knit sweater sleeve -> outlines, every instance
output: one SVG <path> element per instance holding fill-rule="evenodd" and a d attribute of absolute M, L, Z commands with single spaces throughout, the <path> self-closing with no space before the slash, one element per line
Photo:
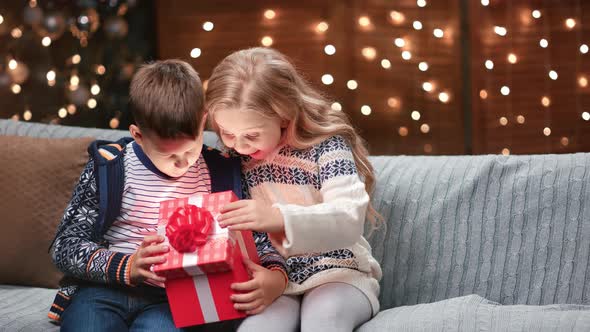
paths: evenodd
<path fill-rule="evenodd" d="M 61 222 L 57 230 L 54 242 L 50 250 L 54 264 L 67 276 L 100 283 L 112 283 L 130 285 L 131 255 L 108 250 L 106 246 L 100 242 L 95 231 L 95 224 L 99 215 L 99 200 L 96 182 L 93 170 L 94 164 L 91 159 L 85 167 L 75 188 L 71 199 L 66 209 Z"/>
<path fill-rule="evenodd" d="M 269 238 L 267 233 L 261 232 L 253 232 L 254 237 L 256 246 L 260 261 L 260 265 L 268 269 L 278 269 L 283 270 L 287 275 L 287 268 L 285 259 L 277 250 L 272 244 Z"/>
<path fill-rule="evenodd" d="M 260 265 L 268 269 L 279 269 L 283 271 L 287 274 L 287 267 L 285 259 L 272 244 L 267 233 L 263 232 L 253 232 L 253 236 L 255 241 L 256 246 L 258 255 L 260 260 Z M 242 188 L 243 198 L 247 199 L 251 198 L 250 192 L 244 174 L 242 174 Z"/>
<path fill-rule="evenodd" d="M 322 202 L 311 206 L 305 206 L 277 203 L 272 206 L 279 208 L 284 218 L 285 236 L 282 241 L 282 247 L 277 248 L 285 258 L 294 255 L 315 252 L 321 252 L 349 247 L 359 241 L 362 235 L 369 198 L 364 185 L 358 175 L 351 149 L 342 137 L 336 136 L 323 141 L 315 150 L 319 173 L 320 191 Z"/>

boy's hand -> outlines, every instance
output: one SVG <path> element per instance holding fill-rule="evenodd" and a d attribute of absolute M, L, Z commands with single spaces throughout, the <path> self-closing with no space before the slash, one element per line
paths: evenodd
<path fill-rule="evenodd" d="M 240 283 L 235 283 L 231 285 L 232 290 L 244 292 L 239 294 L 233 294 L 230 299 L 235 303 L 234 308 L 238 310 L 244 311 L 249 315 L 258 314 L 271 304 L 282 294 L 286 286 L 286 282 L 284 274 L 280 271 L 272 270 L 267 269 L 244 257 L 244 262 L 251 274 L 253 278 L 248 281 Z"/>
<path fill-rule="evenodd" d="M 165 278 L 158 275 L 151 271 L 151 265 L 165 262 L 166 258 L 163 254 L 169 251 L 169 246 L 160 244 L 164 241 L 164 237 L 160 235 L 153 235 L 151 236 L 146 236 L 143 240 L 141 245 L 138 249 L 132 256 L 132 261 L 131 265 L 130 278 L 132 284 L 136 285 L 148 279 L 152 279 L 158 282 L 164 282 Z"/>
<path fill-rule="evenodd" d="M 279 208 L 274 208 L 264 203 L 258 202 L 254 200 L 239 200 L 241 201 L 232 202 L 224 206 L 221 210 L 221 214 L 218 219 L 219 223 L 221 227 L 229 227 L 230 230 L 250 230 L 271 233 L 284 233 L 284 220 Z"/>

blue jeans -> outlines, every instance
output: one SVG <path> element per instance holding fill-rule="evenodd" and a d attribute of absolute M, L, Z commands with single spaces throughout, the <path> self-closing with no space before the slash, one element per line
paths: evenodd
<path fill-rule="evenodd" d="M 108 285 L 88 285 L 79 287 L 70 304 L 62 315 L 61 331 L 65 332 L 72 331 L 110 331 L 160 331 L 164 332 L 171 331 L 211 331 L 215 330 L 232 331 L 234 322 L 224 322 L 199 326 L 186 329 L 179 329 L 174 326 L 166 295 L 165 290 L 153 287 L 143 286 L 131 288 Z"/>

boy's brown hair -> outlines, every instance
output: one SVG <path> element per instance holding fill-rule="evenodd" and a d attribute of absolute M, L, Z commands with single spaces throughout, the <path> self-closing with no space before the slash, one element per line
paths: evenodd
<path fill-rule="evenodd" d="M 145 133 L 154 134 L 161 138 L 166 139 L 184 137 L 196 138 L 199 134 L 204 111 L 203 107 L 204 101 L 202 84 L 197 72 L 186 62 L 179 60 L 163 60 L 144 65 L 137 72 L 132 79 L 130 87 L 130 106 L 136 125 Z"/>

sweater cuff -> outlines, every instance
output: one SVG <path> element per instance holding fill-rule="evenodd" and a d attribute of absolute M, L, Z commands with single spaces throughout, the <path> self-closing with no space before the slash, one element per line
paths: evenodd
<path fill-rule="evenodd" d="M 63 313 L 69 304 L 70 302 L 70 297 L 67 296 L 60 291 L 59 290 L 49 311 L 48 317 L 52 322 L 58 323 L 61 321 L 61 317 Z"/>
<path fill-rule="evenodd" d="M 286 213 L 285 214 L 286 204 L 276 203 L 271 206 L 274 208 L 278 208 L 283 216 L 284 227 L 284 231 L 282 233 L 274 233 L 272 237 L 269 233 L 269 238 L 275 247 L 283 256 L 288 257 L 292 255 L 290 250 L 292 246 L 293 236 L 294 231 L 293 231 L 290 218 L 291 216 Z M 282 236 L 277 236 L 279 234 Z"/>
<path fill-rule="evenodd" d="M 274 267 L 278 267 L 282 269 L 282 270 L 286 272 L 286 262 L 284 258 L 278 253 L 267 253 L 260 257 L 260 265 L 268 269 L 272 269 Z"/>
<path fill-rule="evenodd" d="M 126 285 L 131 286 L 130 276 L 130 272 L 132 259 L 132 254 L 126 254 L 115 252 L 111 257 L 108 264 L 107 269 L 107 274 L 109 282 L 113 283 L 117 283 Z"/>

